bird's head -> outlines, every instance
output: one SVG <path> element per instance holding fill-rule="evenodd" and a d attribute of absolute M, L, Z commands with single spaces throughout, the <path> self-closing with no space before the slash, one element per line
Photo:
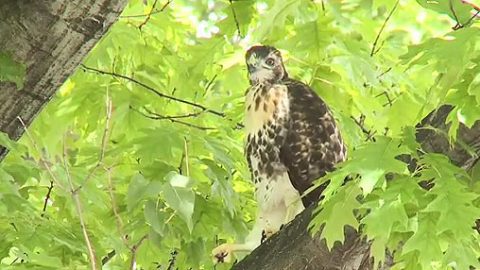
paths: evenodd
<path fill-rule="evenodd" d="M 246 55 L 246 62 L 248 70 L 248 74 L 250 82 L 253 85 L 259 83 L 275 83 L 287 78 L 288 76 L 283 64 L 283 62 L 280 51 L 273 47 L 269 46 L 254 46 L 247 50 Z"/>

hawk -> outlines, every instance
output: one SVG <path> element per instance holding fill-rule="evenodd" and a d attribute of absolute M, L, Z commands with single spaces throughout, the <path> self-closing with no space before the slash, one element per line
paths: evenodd
<path fill-rule="evenodd" d="M 334 169 L 334 165 L 346 159 L 346 148 L 332 115 L 324 101 L 307 85 L 299 81 L 289 78 L 284 66 L 280 51 L 270 46 L 253 46 L 246 53 L 246 61 L 250 86 L 246 93 L 245 112 L 245 127 L 246 133 L 245 154 L 255 187 L 255 196 L 258 204 L 257 217 L 253 228 L 243 244 L 223 244 L 213 250 L 212 254 L 216 262 L 230 262 L 233 252 L 249 252 L 256 248 L 267 237 L 279 230 L 282 225 L 288 223 L 305 208 L 318 201 L 326 185 L 321 186 L 306 195 L 301 197 L 312 185 L 314 181 Z"/>

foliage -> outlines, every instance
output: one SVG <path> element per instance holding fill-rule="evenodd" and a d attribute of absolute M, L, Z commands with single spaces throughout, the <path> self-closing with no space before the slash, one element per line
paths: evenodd
<path fill-rule="evenodd" d="M 479 27 L 472 21 L 467 24 L 472 7 L 457 3 L 462 27 L 451 29 L 456 23 L 449 5 L 419 2 L 373 0 L 317 1 L 304 0 L 226 1 L 148 1 L 132 0 L 118 21 L 89 55 L 80 68 L 66 82 L 17 144 L 1 135 L 0 142 L 12 150 L 0 167 L 0 263 L 2 269 L 86 269 L 91 265 L 90 250 L 104 269 L 126 269 L 133 261 L 144 269 L 168 269 L 173 265 L 179 269 L 213 269 L 209 251 L 221 242 L 244 238 L 254 217 L 255 207 L 252 188 L 242 152 L 242 129 L 243 95 L 247 86 L 243 56 L 246 46 L 256 43 L 271 44 L 283 50 L 289 74 L 310 84 L 328 103 L 336 116 L 349 148 L 349 159 L 326 177 L 331 180 L 319 213 L 312 222 L 313 230 L 321 228 L 329 246 L 343 239 L 344 224 L 360 228 L 373 242 L 372 251 L 376 262 L 384 261 L 385 247 L 395 254 L 396 269 L 467 269 L 469 265 L 478 267 L 479 246 L 477 233 L 471 228 L 480 215 L 478 178 L 451 164 L 444 155 L 422 153 L 421 146 L 415 142 L 414 126 L 432 110 L 445 103 L 456 106 L 449 118 L 452 127 L 447 135 L 453 143 L 460 123 L 470 126 L 480 118 L 480 58 Z M 413 173 L 396 156 L 407 153 L 418 159 L 419 167 Z M 419 182 L 433 180 L 434 187 L 427 191 L 419 186 Z M 343 179 L 349 175 L 354 179 L 343 186 Z M 87 249 L 85 233 L 93 247 Z"/>

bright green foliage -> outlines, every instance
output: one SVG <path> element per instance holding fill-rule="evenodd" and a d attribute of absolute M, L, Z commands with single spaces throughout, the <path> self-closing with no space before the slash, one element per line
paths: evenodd
<path fill-rule="evenodd" d="M 18 63 L 12 59 L 10 55 L 4 52 L 0 52 L 0 81 L 7 81 L 14 82 L 19 90 L 20 89 L 23 88 L 23 83 L 26 71 L 25 65 Z"/>
<path fill-rule="evenodd" d="M 118 21 L 103 38 L 30 127 L 29 133 L 16 144 L 1 134 L 0 143 L 12 150 L 0 166 L 0 269 L 89 269 L 90 260 L 80 218 L 84 223 L 98 263 L 114 249 L 115 253 L 104 265 L 104 269 L 128 269 L 134 254 L 137 267 L 166 269 L 173 259 L 177 269 L 213 269 L 210 250 L 224 241 L 242 240 L 253 223 L 255 208 L 253 189 L 243 155 L 242 140 L 243 97 L 248 85 L 243 57 L 246 47 L 256 43 L 266 43 L 282 49 L 289 75 L 310 84 L 332 109 L 348 146 L 349 159 L 320 181 L 332 180 L 310 226 L 314 232 L 320 229 L 330 248 L 337 241 L 343 241 L 345 225 L 360 229 L 372 242 L 372 254 L 377 264 L 385 261 L 385 248 L 394 253 L 395 269 L 468 269 L 468 265 L 477 266 L 480 253 L 478 233 L 471 228 L 479 216 L 479 165 L 470 173 L 451 164 L 446 157 L 436 154 L 418 155 L 423 151 L 415 139 L 415 125 L 432 110 L 445 103 L 456 106 L 447 119 L 452 123 L 447 135 L 454 143 L 460 123 L 471 126 L 480 118 L 480 29 L 473 19 L 465 28 L 451 30 L 456 23 L 448 1 L 400 1 L 386 23 L 396 1 L 376 0 L 316 1 L 304 0 L 248 1 L 174 0 L 160 12 L 167 1 L 132 0 Z M 24 71 L 9 64 L 8 69 L 0 69 L 0 79 L 20 83 Z M 468 5 L 452 0 L 454 11 L 463 26 L 470 19 L 472 8 Z M 413 174 L 398 157 L 405 154 L 417 157 L 419 166 Z M 421 181 L 433 181 L 434 187 L 428 191 L 418 186 Z M 2 68 L 7 57 L 0 60 Z"/>

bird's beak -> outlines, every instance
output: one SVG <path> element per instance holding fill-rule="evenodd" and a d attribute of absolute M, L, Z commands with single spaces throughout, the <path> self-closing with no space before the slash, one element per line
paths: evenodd
<path fill-rule="evenodd" d="M 248 65 L 247 68 L 249 73 L 254 73 L 256 70 L 255 66 L 253 65 Z"/>

